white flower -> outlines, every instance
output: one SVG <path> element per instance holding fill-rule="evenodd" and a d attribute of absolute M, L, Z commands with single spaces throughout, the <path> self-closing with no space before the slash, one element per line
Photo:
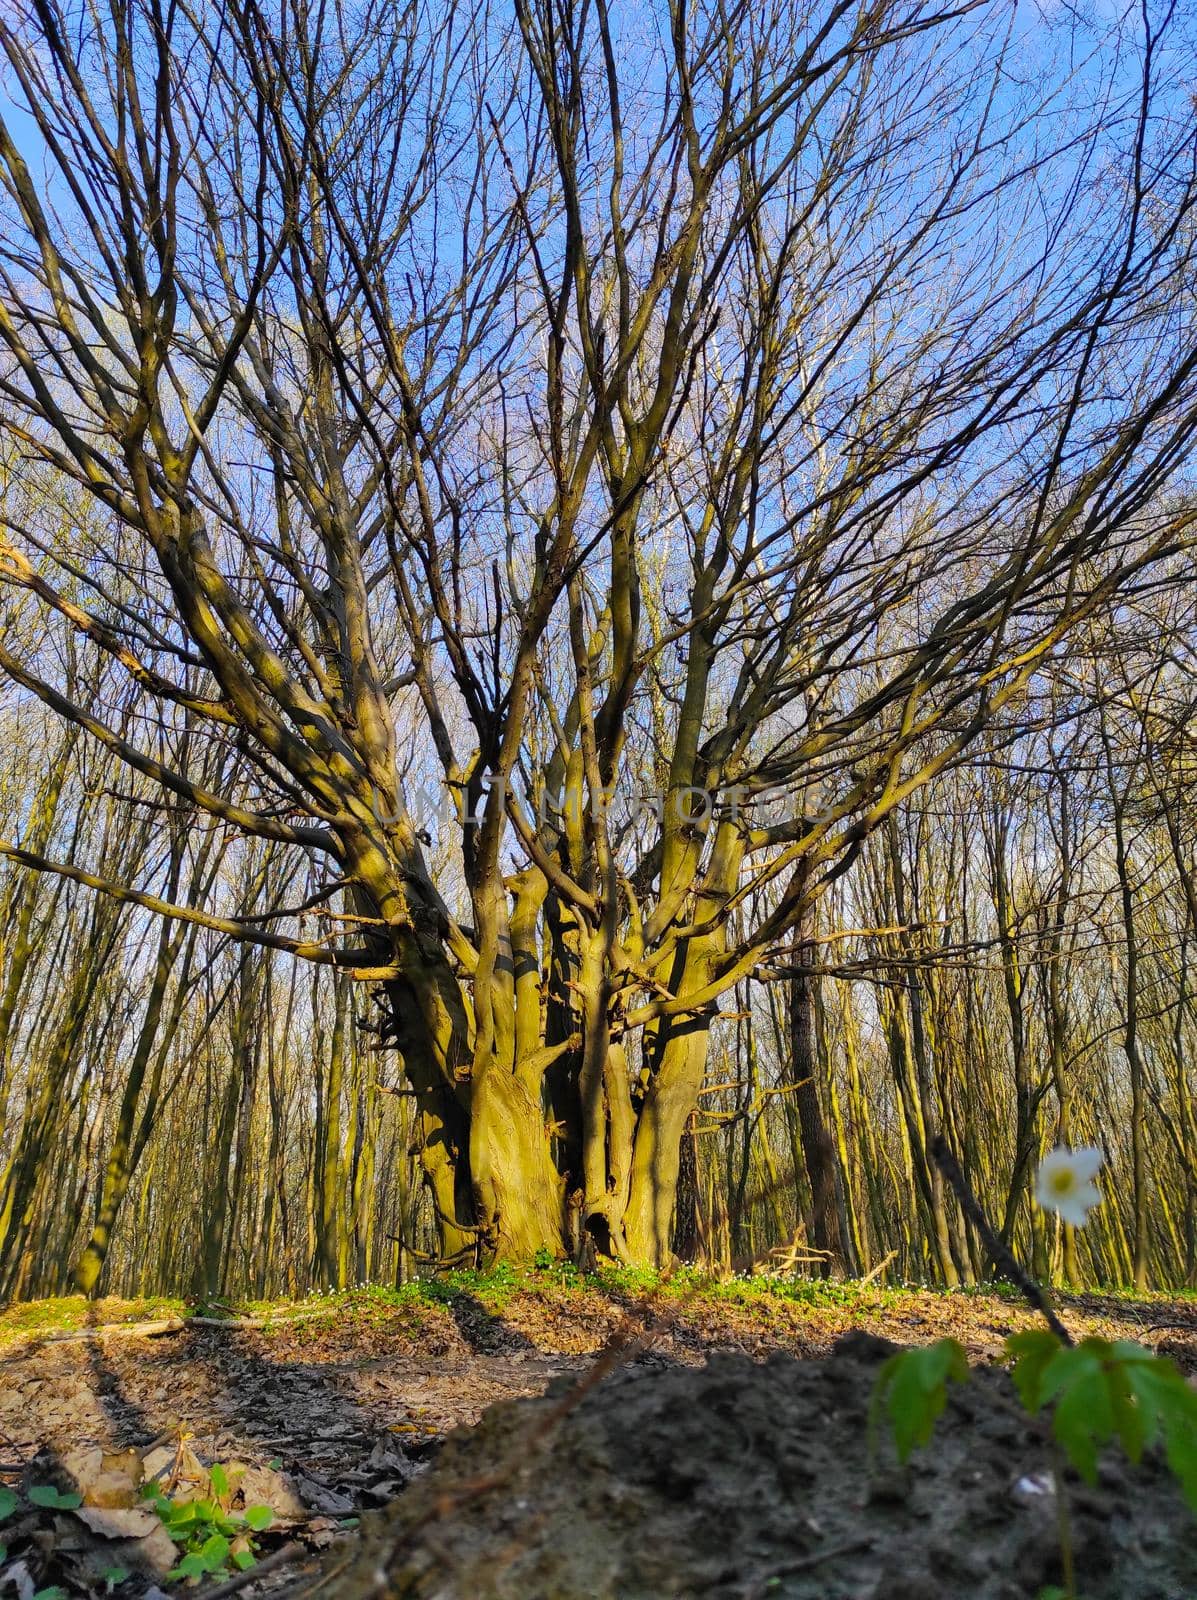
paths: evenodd
<path fill-rule="evenodd" d="M 1104 1159 L 1102 1152 L 1094 1147 L 1075 1150 L 1059 1148 L 1048 1154 L 1039 1165 L 1036 1187 L 1036 1200 L 1041 1207 L 1057 1212 L 1065 1222 L 1077 1227 L 1084 1226 L 1089 1209 L 1100 1203 L 1101 1195 L 1094 1181 Z"/>

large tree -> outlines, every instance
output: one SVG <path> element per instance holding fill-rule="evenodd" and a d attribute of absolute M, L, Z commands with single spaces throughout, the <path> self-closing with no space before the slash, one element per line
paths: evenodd
<path fill-rule="evenodd" d="M 232 830 L 313 856 L 312 901 L 255 918 L 189 907 L 10 843 L 6 853 L 33 869 L 66 871 L 105 893 L 350 971 L 384 998 L 379 1033 L 402 1060 L 447 1256 L 526 1254 L 588 1233 L 601 1251 L 647 1263 L 668 1257 L 681 1136 L 702 1082 L 711 1020 L 744 976 L 814 958 L 808 910 L 903 799 L 955 762 L 1081 624 L 1190 543 L 1195 517 L 1179 479 L 1197 421 L 1197 341 L 1193 324 L 1193 107 L 1170 95 L 1167 25 L 1053 78 L 1009 7 L 896 0 L 616 6 L 605 0 L 520 0 L 506 8 L 378 0 L 221 5 L 23 0 L 0 25 L 12 110 L 0 123 L 5 204 L 0 252 L 0 383 L 10 471 L 2 577 L 14 588 L 0 658 L 8 676 L 148 780 Z M 127 675 L 141 709 L 118 731 L 100 703 L 80 703 L 29 626 L 32 608 Z"/>

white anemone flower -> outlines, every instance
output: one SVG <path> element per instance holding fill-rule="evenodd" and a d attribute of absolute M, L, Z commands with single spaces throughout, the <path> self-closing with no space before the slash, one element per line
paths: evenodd
<path fill-rule="evenodd" d="M 1041 1207 L 1057 1212 L 1065 1222 L 1077 1227 L 1084 1226 L 1090 1209 L 1100 1203 L 1102 1196 L 1094 1180 L 1104 1161 L 1103 1153 L 1095 1148 L 1070 1149 L 1058 1148 L 1047 1155 L 1039 1165 L 1036 1187 L 1036 1200 Z"/>

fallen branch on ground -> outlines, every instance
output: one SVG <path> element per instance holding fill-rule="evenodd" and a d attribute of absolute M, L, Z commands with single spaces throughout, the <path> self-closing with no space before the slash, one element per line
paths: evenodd
<path fill-rule="evenodd" d="M 234 1331 L 253 1331 L 288 1323 L 299 1322 L 328 1315 L 328 1307 L 321 1307 L 291 1313 L 261 1317 L 213 1317 L 201 1315 L 167 1318 L 136 1323 L 110 1323 L 57 1333 L 31 1332 L 25 1336 L 19 1354 L 26 1354 L 29 1346 L 87 1341 L 96 1338 L 163 1337 L 199 1327 L 224 1329 Z"/>

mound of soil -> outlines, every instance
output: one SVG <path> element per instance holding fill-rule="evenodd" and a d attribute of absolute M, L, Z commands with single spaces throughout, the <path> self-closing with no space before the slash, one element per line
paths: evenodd
<path fill-rule="evenodd" d="M 335 1555 L 315 1590 L 347 1600 L 674 1600 L 700 1596 L 731 1600 L 1032 1600 L 1061 1578 L 1056 1493 L 1064 1491 L 1071 1528 L 1078 1592 L 1087 1600 L 1186 1600 L 1197 1594 L 1197 1539 L 1191 1518 L 1162 1461 L 1149 1460 L 1136 1469 L 1111 1453 L 1093 1490 L 1069 1476 L 1057 1487 L 1046 1424 L 1024 1414 L 1005 1372 L 982 1368 L 952 1393 L 930 1445 L 901 1469 L 885 1436 L 871 1462 L 867 1419 L 878 1363 L 896 1347 L 866 1334 L 851 1334 L 823 1361 L 715 1355 L 702 1368 L 631 1362 L 594 1384 L 561 1380 L 542 1398 L 499 1403 L 469 1432 L 452 1436 L 430 1470 L 387 1512 L 366 1523 L 360 1545 Z"/>

